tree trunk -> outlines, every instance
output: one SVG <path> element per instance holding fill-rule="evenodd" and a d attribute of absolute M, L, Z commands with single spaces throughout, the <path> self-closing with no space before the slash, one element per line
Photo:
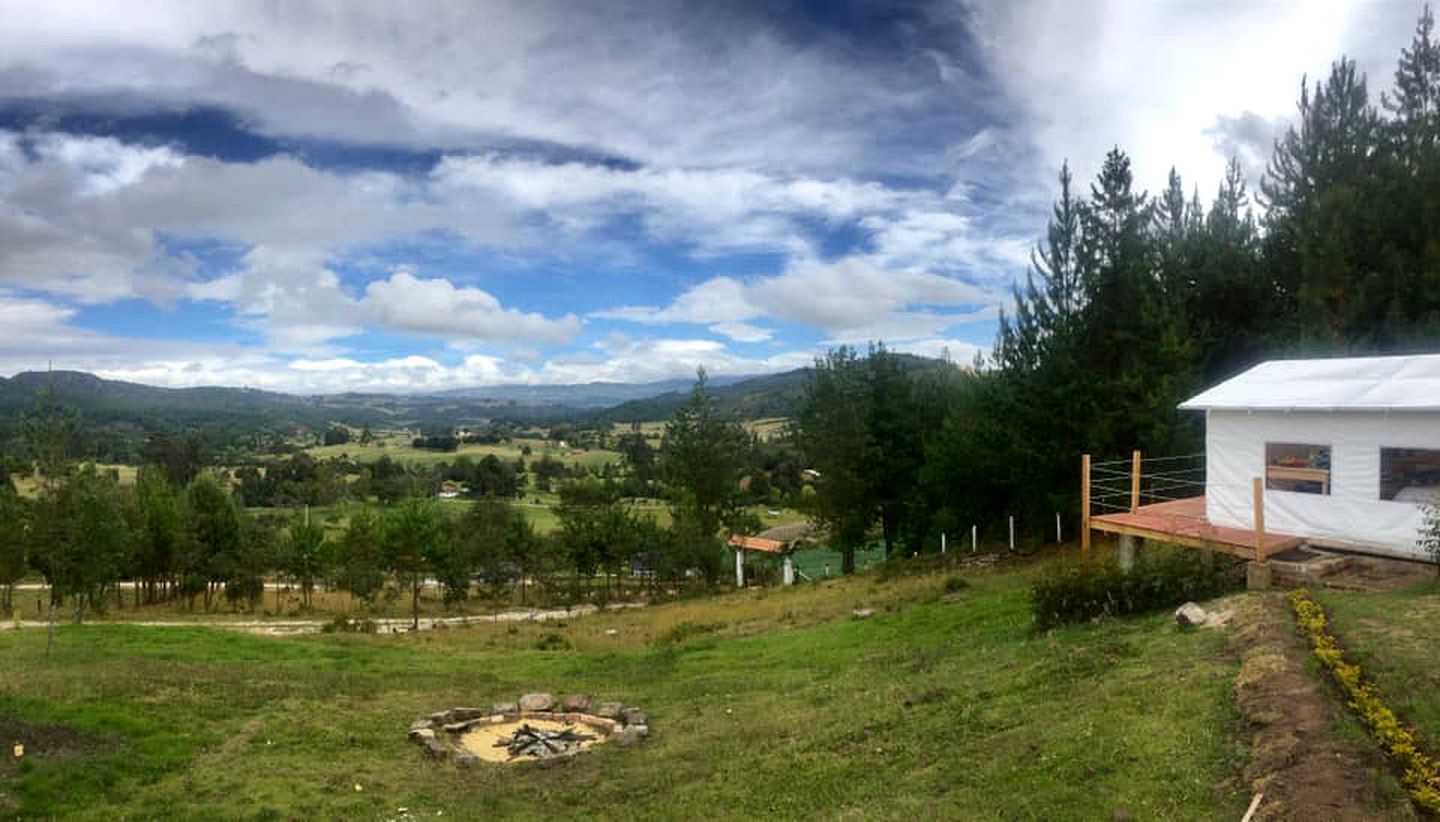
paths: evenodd
<path fill-rule="evenodd" d="M 418 615 L 421 580 L 418 575 L 412 583 L 412 631 L 418 631 Z"/>
<path fill-rule="evenodd" d="M 855 570 L 855 548 L 848 546 L 842 549 L 842 575 L 848 575 L 853 574 Z"/>

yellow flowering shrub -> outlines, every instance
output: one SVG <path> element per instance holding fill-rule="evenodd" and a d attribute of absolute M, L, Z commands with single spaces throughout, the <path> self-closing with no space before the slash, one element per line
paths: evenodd
<path fill-rule="evenodd" d="M 1315 656 L 1331 674 L 1346 694 L 1350 705 L 1390 757 L 1399 765 L 1402 772 L 1402 782 L 1416 803 L 1434 813 L 1440 813 L 1440 763 L 1420 750 L 1412 732 L 1401 724 L 1395 714 L 1386 706 L 1373 685 L 1365 682 L 1360 667 L 1346 661 L 1335 637 L 1330 633 L 1327 618 L 1322 607 L 1303 589 L 1292 592 L 1289 597 L 1297 622 L 1310 641 Z"/>

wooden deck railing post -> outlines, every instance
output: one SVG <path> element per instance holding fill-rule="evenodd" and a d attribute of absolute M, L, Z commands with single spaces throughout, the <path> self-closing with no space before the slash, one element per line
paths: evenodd
<path fill-rule="evenodd" d="M 1081 545 L 1083 554 L 1088 557 L 1091 545 L 1090 520 L 1091 494 L 1091 456 L 1085 453 L 1082 457 L 1082 496 L 1081 527 Z"/>
<path fill-rule="evenodd" d="M 1141 470 L 1141 450 L 1133 450 L 1132 459 L 1131 492 L 1131 503 L 1130 510 L 1132 514 L 1137 513 L 1140 505 Z"/>
<path fill-rule="evenodd" d="M 1266 550 L 1264 504 L 1264 483 L 1261 477 L 1254 477 L 1253 482 L 1253 506 L 1254 528 L 1255 556 L 1256 561 L 1262 563 L 1266 561 L 1265 550 Z"/>

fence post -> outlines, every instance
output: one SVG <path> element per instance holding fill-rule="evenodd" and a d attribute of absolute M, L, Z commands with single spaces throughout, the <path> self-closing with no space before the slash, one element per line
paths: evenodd
<path fill-rule="evenodd" d="M 972 524 L 972 554 L 978 552 L 978 525 Z"/>
<path fill-rule="evenodd" d="M 1256 476 L 1253 480 L 1253 501 L 1255 556 L 1256 561 L 1262 563 L 1266 562 L 1264 500 L 1264 484 L 1262 478 Z"/>
<path fill-rule="evenodd" d="M 1131 492 L 1131 505 L 1130 510 L 1132 514 L 1136 513 L 1140 505 L 1141 473 L 1141 450 L 1133 450 L 1132 459 Z"/>
<path fill-rule="evenodd" d="M 1058 510 L 1055 514 L 1056 530 L 1056 538 L 1057 544 L 1063 543 L 1062 537 L 1061 516 Z"/>
<path fill-rule="evenodd" d="M 1081 517 L 1081 539 L 1082 553 L 1088 557 L 1091 546 L 1090 521 L 1091 493 L 1091 456 L 1085 453 L 1082 457 L 1082 494 Z"/>
<path fill-rule="evenodd" d="M 942 532 L 941 537 L 941 551 L 942 555 L 946 553 L 947 549 L 947 540 L 945 532 Z"/>
<path fill-rule="evenodd" d="M 1009 549 L 1012 554 L 1015 550 L 1014 521 L 1013 514 L 1008 517 Z"/>

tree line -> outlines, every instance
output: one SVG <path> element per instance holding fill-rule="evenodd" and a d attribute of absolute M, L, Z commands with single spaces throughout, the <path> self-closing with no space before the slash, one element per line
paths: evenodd
<path fill-rule="evenodd" d="M 1135 185 L 1129 157 L 1118 148 L 1108 153 L 1095 180 L 1080 190 L 1066 165 L 1059 171 L 1059 194 L 1026 278 L 1014 291 L 1014 310 L 1003 314 L 994 350 L 971 370 L 904 381 L 883 346 L 866 353 L 843 347 L 818 361 L 796 420 L 797 439 L 809 464 L 820 472 L 814 512 L 846 552 L 879 532 L 889 550 L 938 551 L 940 535 L 1017 516 L 1032 532 L 1048 528 L 1056 511 L 1075 523 L 1079 506 L 1078 455 L 1187 454 L 1203 450 L 1202 419 L 1175 409 L 1182 400 L 1267 358 L 1434 351 L 1440 336 L 1440 47 L 1428 7 L 1400 56 L 1390 89 L 1375 98 L 1352 60 L 1339 59 L 1319 83 L 1302 79 L 1295 122 L 1277 139 L 1256 197 L 1233 159 L 1208 206 L 1172 169 L 1166 188 L 1154 196 Z"/>

